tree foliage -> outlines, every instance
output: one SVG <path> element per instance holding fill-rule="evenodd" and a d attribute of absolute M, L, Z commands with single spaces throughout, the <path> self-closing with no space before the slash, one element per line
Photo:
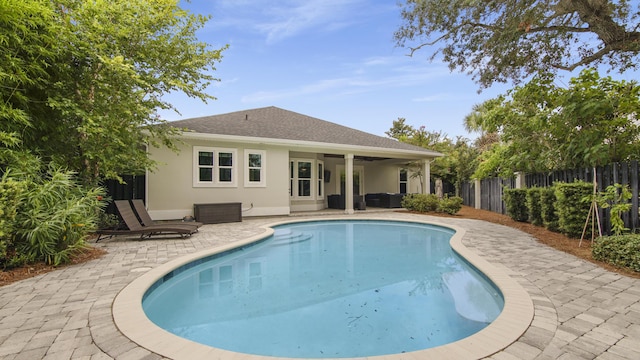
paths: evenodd
<path fill-rule="evenodd" d="M 501 143 L 482 154 L 482 158 L 477 174 L 480 178 L 493 175 L 512 173 L 516 171 L 534 172 L 596 166 L 633 159 L 640 153 L 640 122 L 637 117 L 640 112 L 640 87 L 635 81 L 616 81 L 608 77 L 601 77 L 593 70 L 585 70 L 577 77 L 572 79 L 567 89 L 554 84 L 551 76 L 541 74 L 527 84 L 509 91 L 507 95 L 492 99 L 483 104 L 483 115 L 476 119 L 479 127 L 488 132 L 500 133 Z"/>
<path fill-rule="evenodd" d="M 204 101 L 214 98 L 204 91 L 210 83 L 217 80 L 212 74 L 224 48 L 216 49 L 197 40 L 195 32 L 204 26 L 208 18 L 191 14 L 179 7 L 177 0 L 101 0 L 89 1 L 67 0 L 42 1 L 0 0 L 0 19 L 3 23 L 0 41 L 9 45 L 0 47 L 0 76 L 13 82 L 3 82 L 1 103 L 10 103 L 9 108 L 0 108 L 0 116 L 11 119 L 0 130 L 4 145 L 18 145 L 38 155 L 46 162 L 51 161 L 67 166 L 90 183 L 101 177 L 116 178 L 123 173 L 139 173 L 154 166 L 146 154 L 145 146 L 171 145 L 175 131 L 156 115 L 158 109 L 176 109 L 162 97 L 173 92 L 181 92 Z"/>
<path fill-rule="evenodd" d="M 403 25 L 394 33 L 397 45 L 410 47 L 412 54 L 419 49 L 429 46 L 435 48 L 430 59 L 440 55 L 452 70 L 459 70 L 473 74 L 480 87 L 487 87 L 496 82 L 520 81 L 539 72 L 555 73 L 559 70 L 572 70 L 585 66 L 604 64 L 620 71 L 636 67 L 640 50 L 640 32 L 638 26 L 640 4 L 626 0 L 502 0 L 498 1 L 462 0 L 406 0 L 402 7 Z"/>
<path fill-rule="evenodd" d="M 457 137 L 455 141 L 439 131 L 428 131 L 424 125 L 417 129 L 412 126 L 405 123 L 406 119 L 402 118 L 398 118 L 386 134 L 390 137 L 406 143 L 436 151 L 444 154 L 444 156 L 435 159 L 431 164 L 430 170 L 433 177 L 455 185 L 457 193 L 460 189 L 462 182 L 469 180 L 475 168 L 475 163 L 479 152 L 470 143 L 468 139 L 461 137 Z"/>
<path fill-rule="evenodd" d="M 46 86 L 48 77 L 47 69 L 51 66 L 50 60 L 53 54 L 52 45 L 55 39 L 55 35 L 50 26 L 53 21 L 53 13 L 48 1 L 44 0 L 25 1 L 7 0 L 0 0 L 0 164 L 6 164 L 13 161 L 14 155 L 13 151 L 22 143 L 20 135 L 33 129 L 30 119 L 30 110 L 33 106 L 31 90 L 35 88 L 42 88 Z"/>

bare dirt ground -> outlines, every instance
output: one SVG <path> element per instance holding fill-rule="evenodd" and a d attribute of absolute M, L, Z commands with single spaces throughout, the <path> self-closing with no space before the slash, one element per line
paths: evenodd
<path fill-rule="evenodd" d="M 107 251 L 89 246 L 88 248 L 75 256 L 70 263 L 65 265 L 56 267 L 51 265 L 48 265 L 43 262 L 28 265 L 21 267 L 11 269 L 4 271 L 0 271 L 0 286 L 2 286 L 18 281 L 32 277 L 68 266 L 83 263 L 100 257 L 104 255 Z"/>
<path fill-rule="evenodd" d="M 429 215 L 448 217 L 465 218 L 482 220 L 515 228 L 531 235 L 541 243 L 583 259 L 597 264 L 603 268 L 621 274 L 636 278 L 640 278 L 640 273 L 634 272 L 630 270 L 616 267 L 593 259 L 591 255 L 591 247 L 590 238 L 583 241 L 579 248 L 579 239 L 575 239 L 569 238 L 562 234 L 549 231 L 542 227 L 535 226 L 529 223 L 517 222 L 505 215 L 500 214 L 485 210 L 480 210 L 464 206 L 459 213 L 452 215 L 429 213 Z M 38 263 L 5 271 L 0 271 L 0 286 L 48 272 L 49 272 L 61 267 L 56 267 L 42 263 Z M 71 264 L 65 266 L 82 263 L 94 259 L 98 258 L 105 254 L 104 250 L 90 247 L 88 249 L 75 257 Z"/>

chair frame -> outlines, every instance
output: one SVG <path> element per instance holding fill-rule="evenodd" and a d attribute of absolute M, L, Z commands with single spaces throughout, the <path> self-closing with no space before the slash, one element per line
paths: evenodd
<path fill-rule="evenodd" d="M 113 230 L 105 229 L 97 230 L 98 238 L 96 242 L 100 240 L 103 235 L 113 236 L 122 235 L 140 235 L 140 240 L 154 236 L 171 234 L 178 235 L 182 238 L 185 238 L 190 236 L 197 231 L 197 227 L 193 225 L 171 224 L 166 225 L 162 224 L 156 224 L 148 226 L 143 226 L 138 219 L 132 207 L 131 203 L 127 200 L 116 200 L 114 202 L 121 218 L 127 227 L 129 229 L 121 230 Z"/>
<path fill-rule="evenodd" d="M 200 222 L 166 222 L 158 223 L 153 220 L 149 214 L 142 199 L 132 199 L 131 202 L 134 210 L 143 226 L 164 225 L 192 225 L 198 228 L 204 224 Z"/>

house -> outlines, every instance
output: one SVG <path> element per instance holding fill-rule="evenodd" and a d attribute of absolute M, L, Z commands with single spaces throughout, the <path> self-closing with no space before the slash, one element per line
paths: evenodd
<path fill-rule="evenodd" d="M 150 157 L 159 163 L 158 169 L 147 174 L 147 207 L 153 219 L 176 219 L 193 214 L 195 204 L 220 203 L 241 203 L 242 217 L 257 216 L 286 215 L 294 212 L 319 210 L 331 207 L 342 207 L 347 214 L 363 207 L 365 194 L 382 193 L 429 193 L 429 164 L 439 153 L 276 107 L 261 108 L 171 122 L 172 126 L 185 129 L 178 144 L 179 152 L 164 148 L 149 148 Z M 422 181 L 407 171 L 407 164 L 416 162 L 428 181 Z"/>

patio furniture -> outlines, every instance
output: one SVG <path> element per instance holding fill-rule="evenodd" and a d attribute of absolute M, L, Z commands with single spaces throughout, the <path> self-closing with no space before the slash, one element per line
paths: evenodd
<path fill-rule="evenodd" d="M 131 202 L 136 213 L 139 219 L 143 226 L 162 225 L 177 225 L 175 224 L 184 225 L 192 225 L 198 228 L 203 225 L 203 223 L 194 221 L 190 222 L 169 222 L 171 221 L 163 222 L 155 222 L 151 217 L 148 212 L 142 199 L 132 199 Z"/>
<path fill-rule="evenodd" d="M 402 199 L 406 194 L 400 193 L 369 193 L 365 195 L 366 202 L 371 206 L 386 208 L 400 208 L 402 207 L 401 203 Z"/>
<path fill-rule="evenodd" d="M 194 214 L 196 221 L 206 224 L 211 224 L 235 222 L 242 222 L 242 204 L 239 202 L 230 202 L 228 203 L 216 203 L 194 204 Z"/>
<path fill-rule="evenodd" d="M 120 216 L 127 228 L 122 230 L 102 229 L 96 231 L 98 238 L 96 242 L 100 240 L 103 235 L 111 236 L 124 235 L 140 235 L 140 240 L 158 235 L 175 234 L 180 236 L 182 239 L 190 236 L 197 231 L 197 226 L 184 224 L 167 224 L 169 225 L 160 224 L 145 226 L 141 224 L 135 214 L 131 205 L 128 200 L 116 200 L 114 202 Z"/>
<path fill-rule="evenodd" d="M 345 209 L 345 196 L 340 194 L 336 194 L 334 195 L 330 195 L 327 197 L 328 201 L 328 208 L 337 209 Z M 353 195 L 353 208 L 356 210 L 366 210 L 366 203 L 363 196 L 359 195 Z"/>

